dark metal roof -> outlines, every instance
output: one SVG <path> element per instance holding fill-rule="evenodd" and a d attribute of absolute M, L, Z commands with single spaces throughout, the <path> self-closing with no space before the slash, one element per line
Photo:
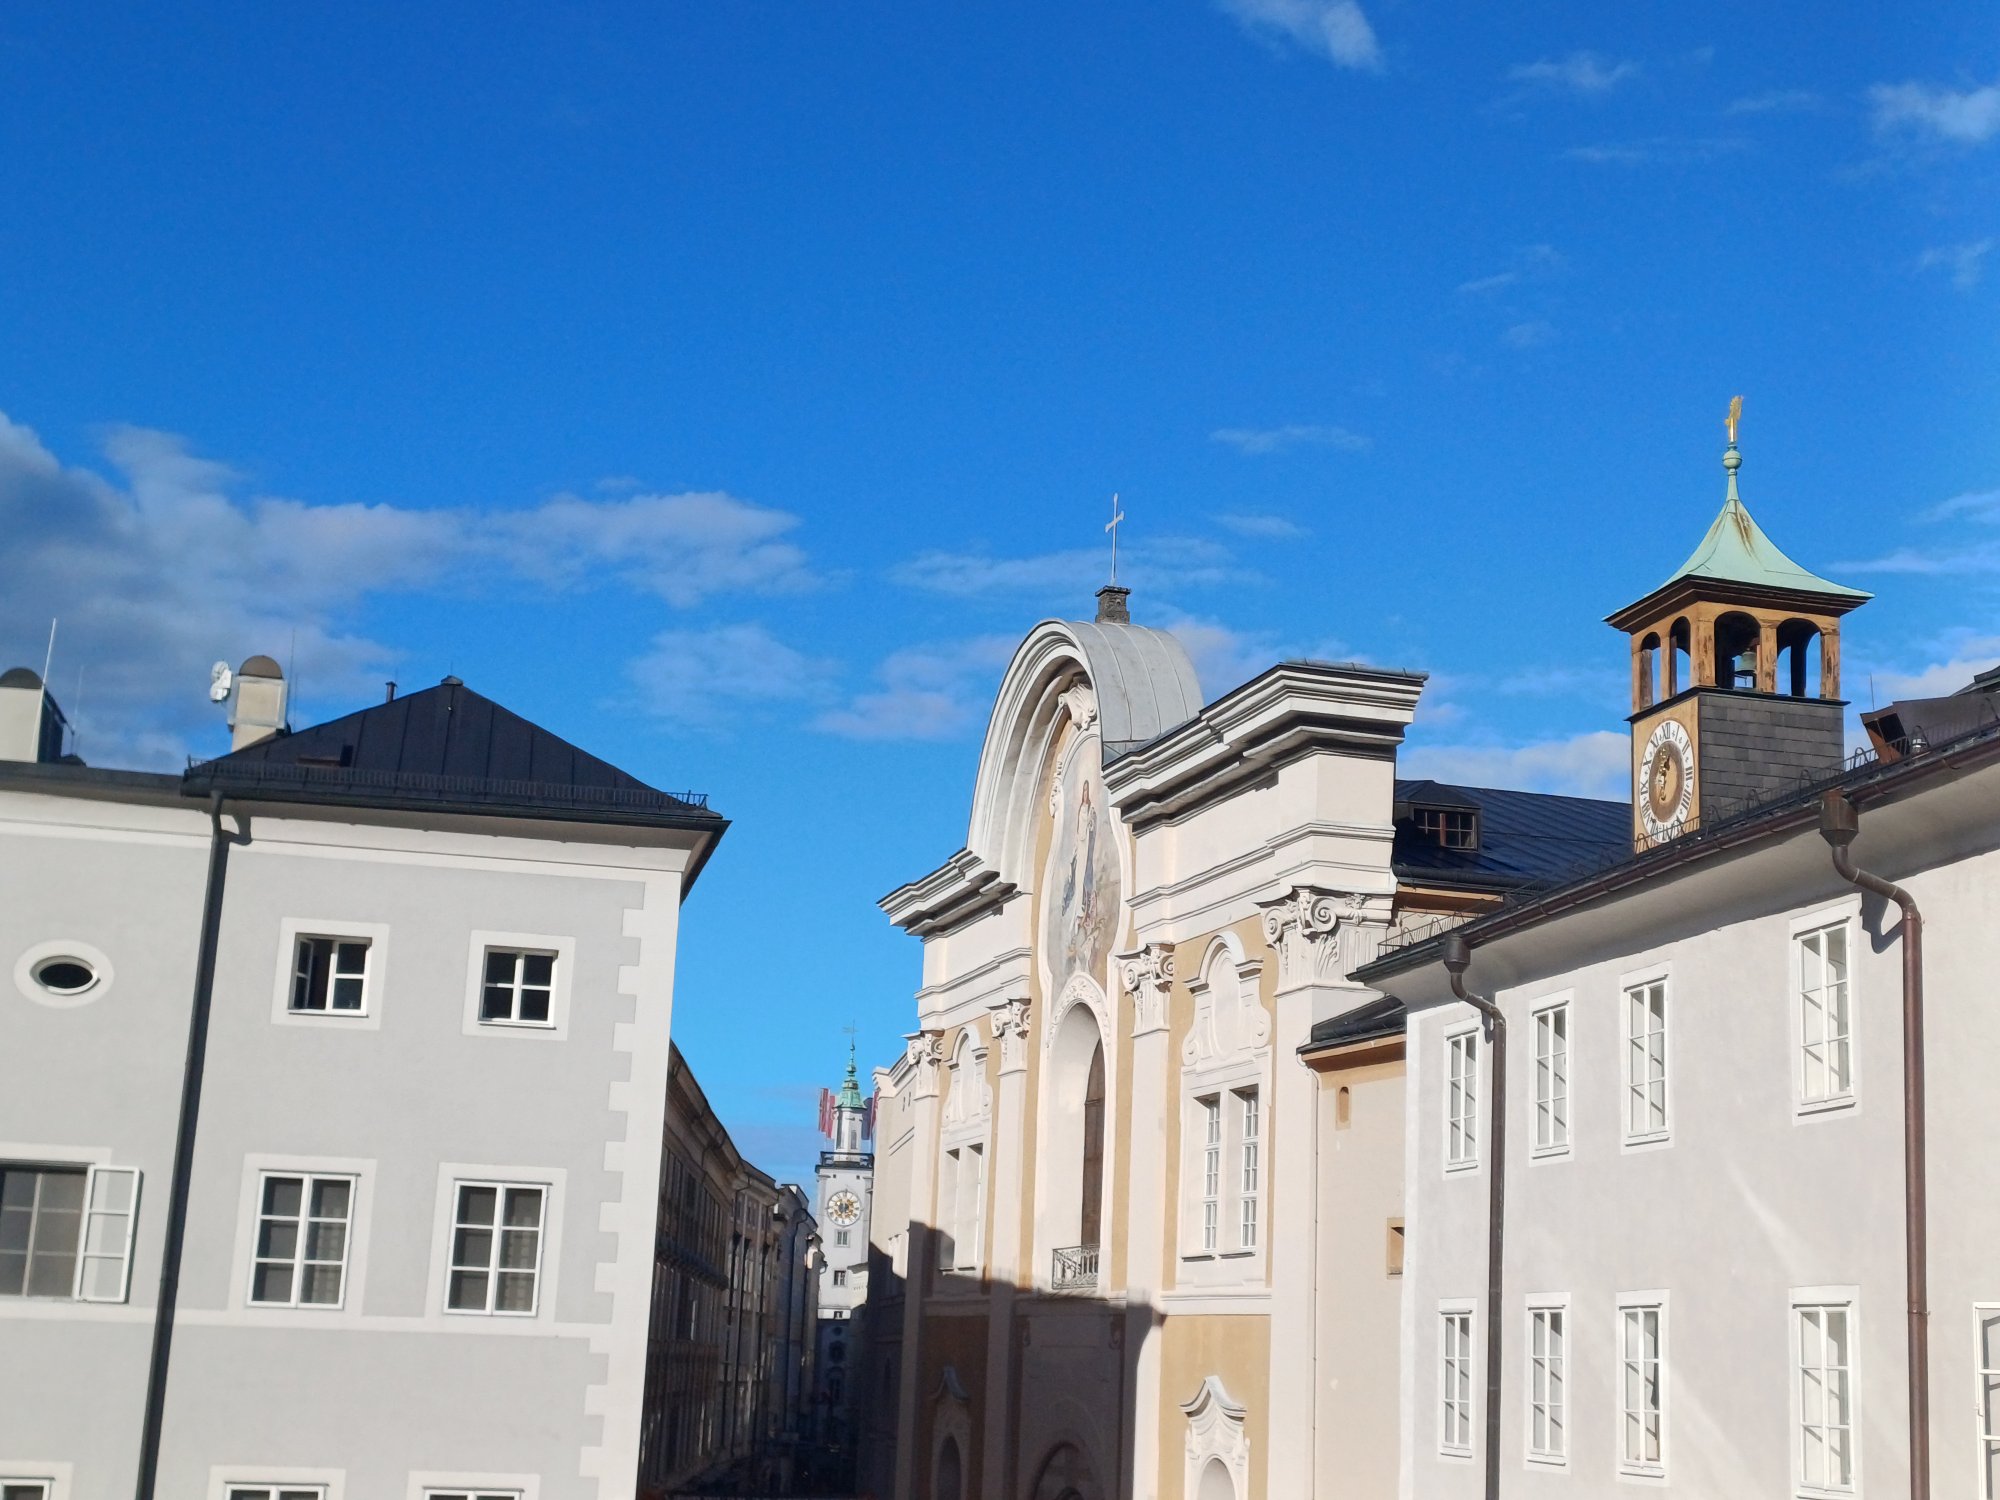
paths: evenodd
<path fill-rule="evenodd" d="M 1886 748 L 1892 756 L 1953 740 L 2000 721 L 2000 666 L 1977 674 L 1972 681 L 1947 696 L 1900 700 L 1860 715 L 1863 724 L 1878 748 Z"/>
<path fill-rule="evenodd" d="M 1508 790 L 1458 786 L 1423 780 L 1398 780 L 1395 787 L 1396 821 L 1391 863 L 1398 880 L 1474 890 L 1502 890 L 1596 868 L 1631 849 L 1631 810 L 1627 802 Z M 1417 828 L 1413 814 L 1418 807 L 1478 810 L 1478 848 L 1466 850 L 1444 848 Z"/>
<path fill-rule="evenodd" d="M 1314 1025 L 1307 1041 L 1300 1049 L 1302 1054 L 1401 1035 L 1406 1031 L 1407 1017 L 1405 1003 L 1391 996 L 1382 996 Z"/>
<path fill-rule="evenodd" d="M 182 789 L 193 796 L 214 792 L 268 799 L 709 829 L 719 834 L 727 822 L 708 808 L 702 795 L 663 793 L 452 679 L 439 684 L 297 732 L 280 734 L 213 760 L 190 765 Z"/>

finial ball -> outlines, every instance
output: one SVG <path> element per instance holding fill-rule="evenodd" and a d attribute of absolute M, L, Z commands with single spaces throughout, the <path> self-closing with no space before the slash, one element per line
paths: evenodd
<path fill-rule="evenodd" d="M 1725 454 L 1722 462 L 1727 470 L 1734 471 L 1740 468 L 1742 461 L 1740 453 L 1732 443 Z"/>

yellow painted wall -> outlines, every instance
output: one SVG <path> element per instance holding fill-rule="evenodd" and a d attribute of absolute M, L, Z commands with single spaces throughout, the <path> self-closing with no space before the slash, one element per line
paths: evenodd
<path fill-rule="evenodd" d="M 1204 1378 L 1214 1373 L 1233 1399 L 1248 1407 L 1245 1429 L 1251 1447 L 1250 1496 L 1259 1498 L 1267 1495 L 1269 1329 L 1269 1319 L 1262 1316 L 1169 1316 L 1163 1325 L 1159 1466 L 1161 1500 L 1193 1500 L 1185 1494 L 1186 1419 L 1180 1407 L 1195 1396 Z"/>

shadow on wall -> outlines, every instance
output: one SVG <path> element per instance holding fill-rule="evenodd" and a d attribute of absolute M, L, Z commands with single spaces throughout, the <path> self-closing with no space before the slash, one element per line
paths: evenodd
<path fill-rule="evenodd" d="M 925 1307 L 917 1327 L 909 1323 L 910 1282 L 879 1249 L 871 1254 L 867 1325 L 857 1366 L 860 1457 L 857 1492 L 870 1500 L 897 1496 L 899 1467 L 910 1500 L 976 1500 L 988 1492 L 989 1469 L 999 1466 L 998 1493 L 1021 1500 L 1142 1500 L 1134 1486 L 1138 1424 L 1134 1401 L 1138 1357 L 1166 1315 L 1150 1302 L 1109 1298 L 1099 1287 L 1095 1246 L 1055 1252 L 1045 1285 L 1029 1291 L 967 1271 L 937 1267 L 941 1238 L 931 1225 L 911 1221 L 904 1242 L 907 1264 L 916 1268 Z M 1234 1500 L 1238 1488 L 1225 1467 L 1200 1479 L 1197 1500 Z"/>

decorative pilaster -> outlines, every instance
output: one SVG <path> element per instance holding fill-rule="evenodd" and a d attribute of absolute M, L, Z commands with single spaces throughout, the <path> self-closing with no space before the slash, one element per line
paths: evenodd
<path fill-rule="evenodd" d="M 1026 997 L 1005 1001 L 988 1012 L 988 1022 L 991 1038 L 1000 1046 L 1000 1072 L 1002 1076 L 1026 1070 L 1027 1040 L 1032 1031 L 1031 1003 Z"/>
<path fill-rule="evenodd" d="M 1115 955 L 1122 986 L 1134 997 L 1135 1015 L 1133 1033 L 1134 1039 L 1167 1029 L 1169 996 L 1175 975 L 1175 954 L 1171 944 L 1147 944 L 1132 953 Z"/>
<path fill-rule="evenodd" d="M 1302 985 L 1333 982 L 1343 977 L 1339 963 L 1340 953 L 1337 939 L 1341 909 L 1339 899 L 1332 893 L 1312 887 L 1295 887 L 1287 896 L 1262 906 L 1262 926 L 1267 941 L 1280 958 L 1278 986 L 1281 991 Z"/>

